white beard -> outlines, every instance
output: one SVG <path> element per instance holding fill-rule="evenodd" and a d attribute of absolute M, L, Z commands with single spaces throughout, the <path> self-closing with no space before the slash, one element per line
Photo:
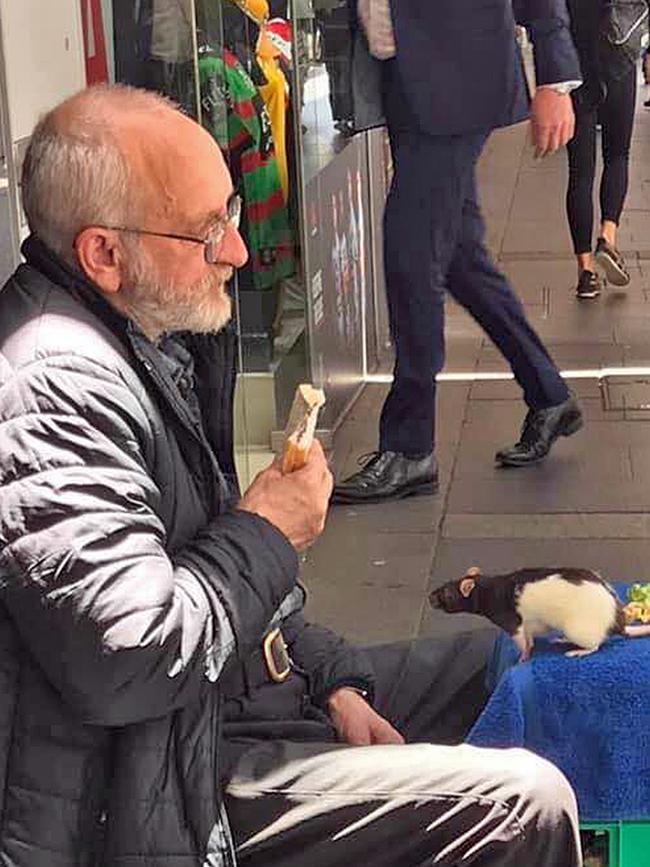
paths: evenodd
<path fill-rule="evenodd" d="M 159 275 L 154 265 L 140 248 L 129 258 L 136 263 L 128 269 L 126 284 L 121 292 L 129 314 L 146 334 L 158 337 L 162 334 L 183 331 L 195 333 L 216 333 L 226 325 L 232 316 L 232 301 L 226 290 L 226 284 L 232 273 L 232 269 L 225 266 L 214 266 L 214 272 L 190 285 L 180 286 L 167 280 Z"/>

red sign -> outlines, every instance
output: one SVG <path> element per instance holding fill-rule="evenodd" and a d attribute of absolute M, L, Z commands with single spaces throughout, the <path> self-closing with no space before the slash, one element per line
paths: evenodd
<path fill-rule="evenodd" d="M 101 0 L 80 0 L 84 40 L 84 48 L 86 72 L 86 85 L 108 82 L 108 68 L 106 52 L 106 45 L 101 4 Z"/>

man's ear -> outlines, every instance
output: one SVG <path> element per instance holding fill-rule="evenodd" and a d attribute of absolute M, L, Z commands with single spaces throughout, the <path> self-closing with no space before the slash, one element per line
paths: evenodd
<path fill-rule="evenodd" d="M 474 590 L 476 585 L 476 580 L 472 577 L 466 577 L 460 580 L 459 586 L 459 590 L 461 594 L 464 598 L 468 598 Z"/>
<path fill-rule="evenodd" d="M 79 266 L 87 278 L 106 294 L 114 294 L 118 292 L 122 283 L 122 265 L 123 259 L 118 237 L 115 231 L 94 227 L 89 227 L 82 230 L 75 239 L 74 246 Z"/>

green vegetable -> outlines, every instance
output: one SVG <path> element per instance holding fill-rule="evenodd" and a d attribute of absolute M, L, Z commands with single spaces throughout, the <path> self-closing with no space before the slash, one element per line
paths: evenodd
<path fill-rule="evenodd" d="M 645 584 L 635 583 L 628 590 L 628 601 L 642 603 L 650 606 L 650 584 Z"/>

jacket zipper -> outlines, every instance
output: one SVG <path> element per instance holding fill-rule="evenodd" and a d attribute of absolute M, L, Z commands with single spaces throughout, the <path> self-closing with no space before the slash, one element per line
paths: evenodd
<path fill-rule="evenodd" d="M 211 472 L 201 474 L 200 479 L 208 481 L 212 487 L 212 491 L 206 502 L 206 506 L 210 507 L 215 497 L 218 501 L 223 498 L 223 492 L 218 489 L 222 486 L 218 483 L 222 476 L 221 471 L 210 446 L 206 439 L 201 422 L 192 417 L 184 406 L 179 406 L 179 402 L 174 394 L 169 389 L 164 379 L 160 374 L 153 363 L 138 353 L 138 357 L 158 390 L 183 426 L 192 436 L 200 447 L 205 460 L 209 463 Z"/>

